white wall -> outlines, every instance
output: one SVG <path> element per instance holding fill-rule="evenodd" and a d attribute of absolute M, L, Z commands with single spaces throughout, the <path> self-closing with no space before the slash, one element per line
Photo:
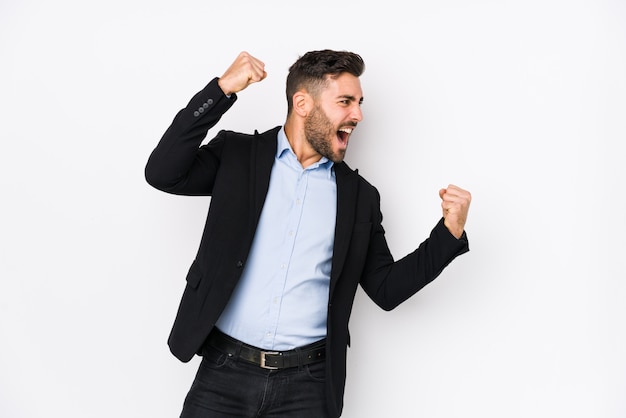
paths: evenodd
<path fill-rule="evenodd" d="M 626 416 L 625 194 L 626 84 L 626 3 L 620 0 L 406 1 L 238 2 L 117 0 L 94 2 L 73 1 L 3 0 L 0 4 L 0 188 L 0 416 L 9 418 L 54 417 L 176 417 L 199 362 L 180 363 L 167 351 L 166 340 L 184 284 L 184 276 L 197 247 L 209 199 L 168 196 L 147 186 L 142 175 L 147 157 L 176 112 L 213 76 L 220 75 L 242 49 L 264 59 L 269 76 L 264 82 L 249 88 L 218 126 L 242 131 L 263 130 L 282 123 L 285 115 L 284 82 L 288 66 L 303 52 L 326 47 L 359 52 L 366 59 L 364 119 L 353 139 L 347 161 L 380 189 L 389 244 L 399 258 L 421 243 L 440 216 L 437 189 L 452 182 L 470 190 L 474 197 L 467 226 L 472 251 L 453 262 L 440 278 L 393 312 L 382 312 L 359 291 L 351 324 L 352 336 L 344 417 L 513 418 L 616 418 Z"/>

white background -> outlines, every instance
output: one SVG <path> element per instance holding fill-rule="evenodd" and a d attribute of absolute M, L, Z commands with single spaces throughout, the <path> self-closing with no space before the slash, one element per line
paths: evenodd
<path fill-rule="evenodd" d="M 382 312 L 359 291 L 353 313 L 344 418 L 512 418 L 623 418 L 626 414 L 626 208 L 623 183 L 626 172 L 626 3 L 620 0 L 402 1 L 186 1 L 111 0 L 96 2 L 77 1 L 0 0 L 0 416 L 8 418 L 75 417 L 169 418 L 177 416 L 198 364 L 198 357 L 185 365 L 170 355 L 166 341 L 184 285 L 184 277 L 197 248 L 209 198 L 172 197 L 149 187 L 142 176 L 146 159 L 177 111 L 214 76 L 219 76 L 243 49 L 265 61 L 268 79 L 247 89 L 218 126 L 246 132 L 264 130 L 285 122 L 284 82 L 289 65 L 308 49 L 347 49 L 362 54 L 368 67 L 362 78 L 365 117 L 351 141 L 347 162 L 380 189 L 389 245 L 397 259 L 412 251 L 427 235 L 440 217 L 438 189 L 454 182 L 474 194 L 467 227 L 471 251 L 454 261 L 437 280 L 393 312 Z"/>

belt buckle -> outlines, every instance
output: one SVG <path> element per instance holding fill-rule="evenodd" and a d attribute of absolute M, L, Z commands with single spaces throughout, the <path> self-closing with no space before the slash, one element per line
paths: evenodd
<path fill-rule="evenodd" d="M 278 368 L 279 367 L 269 366 L 266 363 L 266 355 L 276 355 L 280 354 L 279 352 L 275 351 L 261 351 L 260 356 L 260 364 L 259 364 L 261 368 L 272 370 L 277 370 Z"/>

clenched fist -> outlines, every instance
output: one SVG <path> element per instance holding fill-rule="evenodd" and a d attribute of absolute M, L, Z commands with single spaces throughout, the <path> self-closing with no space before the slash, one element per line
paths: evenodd
<path fill-rule="evenodd" d="M 439 195 L 442 200 L 441 204 L 444 218 L 444 224 L 453 236 L 454 235 L 457 239 L 462 236 L 464 229 L 471 200 L 471 194 L 467 191 L 457 186 L 450 184 L 447 188 L 439 189 Z"/>
<path fill-rule="evenodd" d="M 241 91 L 253 83 L 261 81 L 266 78 L 267 74 L 264 68 L 266 64 L 244 51 L 243 50 L 218 81 L 218 85 L 227 96 Z"/>

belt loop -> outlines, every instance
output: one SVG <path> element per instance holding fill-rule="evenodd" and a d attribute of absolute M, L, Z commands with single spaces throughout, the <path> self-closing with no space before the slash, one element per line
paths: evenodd
<path fill-rule="evenodd" d="M 295 351 L 297 355 L 298 363 L 298 371 L 302 371 L 304 367 L 303 367 L 305 362 L 304 361 L 303 354 L 302 350 L 298 347 L 297 348 L 296 346 Z"/>
<path fill-rule="evenodd" d="M 234 354 L 235 360 L 237 362 L 239 362 L 241 352 L 243 344 L 243 342 L 238 340 L 236 340 L 236 346 Z"/>

